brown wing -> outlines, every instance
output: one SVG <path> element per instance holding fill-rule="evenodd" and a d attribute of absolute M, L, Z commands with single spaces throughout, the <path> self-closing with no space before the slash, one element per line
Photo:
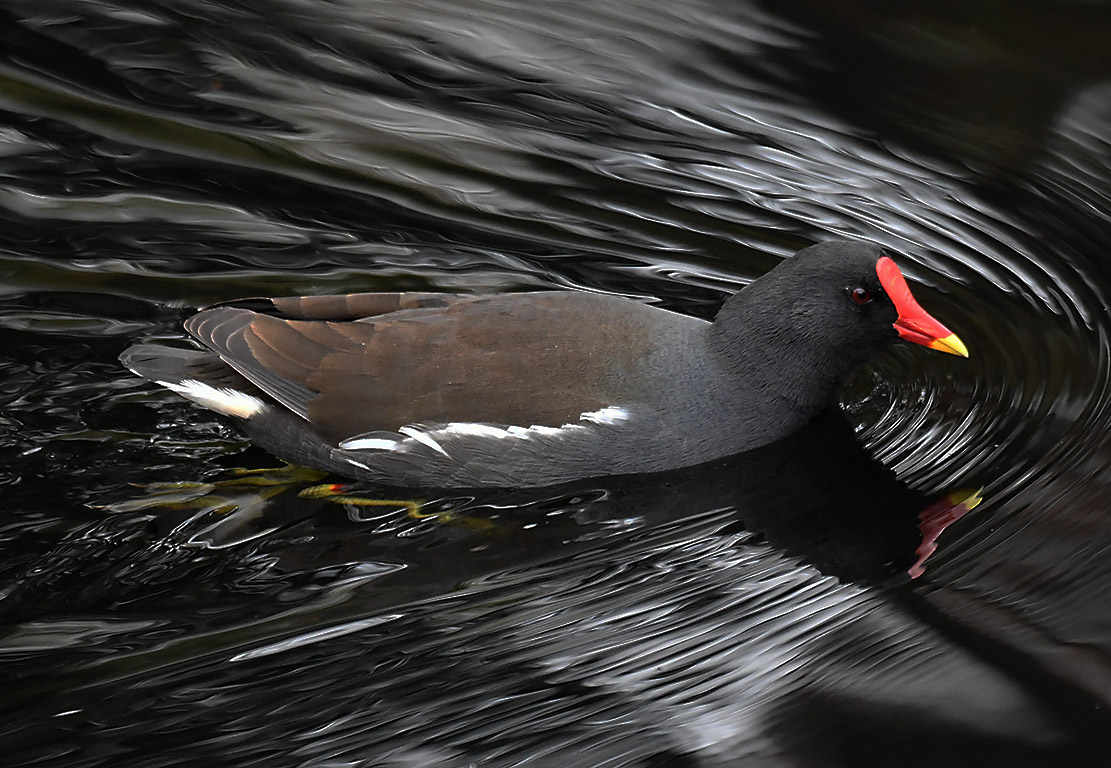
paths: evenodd
<path fill-rule="evenodd" d="M 291 319 L 349 321 L 389 314 L 400 310 L 442 308 L 456 303 L 474 300 L 475 296 L 432 293 L 408 292 L 404 293 L 361 293 L 341 295 L 239 299 L 213 305 L 207 309 L 228 308 L 241 308 Z"/>
<path fill-rule="evenodd" d="M 688 320 L 623 299 L 592 294 L 548 292 L 481 297 L 441 297 L 442 306 L 420 305 L 350 321 L 284 319 L 229 305 L 206 310 L 187 320 L 186 329 L 254 383 L 313 424 L 324 438 L 336 442 L 355 435 L 400 427 L 417 422 L 480 422 L 497 424 L 558 426 L 576 421 L 582 413 L 637 399 L 638 364 L 656 336 L 654 324 Z M 387 305 L 400 295 L 389 294 L 380 301 Z"/>

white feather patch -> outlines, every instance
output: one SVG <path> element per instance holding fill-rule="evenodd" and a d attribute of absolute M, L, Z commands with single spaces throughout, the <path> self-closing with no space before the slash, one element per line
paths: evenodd
<path fill-rule="evenodd" d="M 453 422 L 432 431 L 428 434 L 450 436 L 489 437 L 502 439 L 513 435 L 512 428 L 504 428 L 489 424 L 468 422 Z M 518 426 L 518 430 L 523 429 Z"/>
<path fill-rule="evenodd" d="M 429 433 L 421 431 L 411 426 L 400 427 L 398 431 L 409 438 L 429 447 L 445 456 L 448 456 L 447 452 L 440 445 Z"/>
<path fill-rule="evenodd" d="M 491 424 L 470 422 L 452 422 L 438 428 L 422 433 L 414 427 L 404 427 L 400 431 L 414 439 L 424 442 L 423 438 L 427 438 L 435 442 L 435 438 L 468 437 L 483 437 L 499 439 L 529 439 L 539 437 L 552 437 L 567 436 L 587 431 L 596 425 L 603 426 L 615 426 L 627 422 L 632 414 L 625 408 L 614 406 L 609 406 L 596 411 L 586 412 L 581 414 L 578 422 L 562 424 L 559 428 L 541 425 L 503 427 Z M 444 452 L 437 442 L 435 448 Z"/>
<path fill-rule="evenodd" d="M 580 420 L 602 425 L 614 425 L 621 424 L 629 420 L 630 416 L 630 412 L 625 408 L 614 406 L 609 406 L 598 410 L 590 412 L 585 412 L 580 415 Z"/>
<path fill-rule="evenodd" d="M 382 438 L 353 438 L 339 443 L 338 448 L 345 450 L 396 450 L 403 447 L 402 442 L 390 439 Z"/>
<path fill-rule="evenodd" d="M 201 405 L 221 414 L 247 419 L 264 411 L 267 407 L 263 401 L 251 395 L 234 389 L 214 387 L 198 380 L 187 379 L 180 382 L 157 381 L 157 383 Z"/>
<path fill-rule="evenodd" d="M 549 437 L 555 438 L 585 433 L 599 426 L 614 426 L 626 423 L 632 417 L 627 408 L 609 406 L 598 410 L 582 413 L 578 421 L 557 427 L 533 425 L 527 427 L 516 425 L 504 427 L 492 424 L 475 422 L 451 422 L 432 429 L 422 429 L 416 425 L 406 425 L 397 430 L 403 438 L 399 440 L 382 437 L 353 437 L 339 443 L 337 448 L 350 451 L 366 450 L 397 451 L 405 452 L 423 445 L 448 458 L 449 453 L 440 442 L 460 438 L 516 439 L 521 440 Z"/>

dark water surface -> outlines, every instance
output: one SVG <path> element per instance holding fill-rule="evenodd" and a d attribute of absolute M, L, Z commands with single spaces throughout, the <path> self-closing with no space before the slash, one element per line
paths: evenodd
<path fill-rule="evenodd" d="M 1111 354 L 1111 8 L 1099 2 L 937 3 L 880 11 L 880 3 L 662 2 L 381 1 L 7 0 L 0 9 L 0 615 L 2 765 L 531 766 L 1106 766 L 1111 727 Z M 236 472 L 276 466 L 219 418 L 124 372 L 115 357 L 133 341 L 177 338 L 189 308 L 242 296 L 415 289 L 478 292 L 554 287 L 617 293 L 709 318 L 724 296 L 809 242 L 836 237 L 871 240 L 896 250 L 921 302 L 965 339 L 969 361 L 900 347 L 859 373 L 844 392 L 848 425 L 832 418 L 786 444 L 695 471 L 532 492 L 396 498 L 365 488 L 352 498 L 313 495 L 319 476 Z M 985 501 L 942 533 L 921 577 L 908 579 L 928 523 L 976 488 Z"/>

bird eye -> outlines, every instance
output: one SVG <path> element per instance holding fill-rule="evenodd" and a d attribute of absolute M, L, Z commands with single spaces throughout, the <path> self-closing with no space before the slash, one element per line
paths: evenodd
<path fill-rule="evenodd" d="M 859 305 L 863 305 L 869 303 L 872 299 L 871 293 L 866 289 L 862 287 L 857 287 L 851 291 L 850 295 L 852 300 Z"/>

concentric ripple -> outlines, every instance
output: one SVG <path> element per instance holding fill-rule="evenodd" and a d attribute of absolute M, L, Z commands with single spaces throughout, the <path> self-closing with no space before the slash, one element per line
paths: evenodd
<path fill-rule="evenodd" d="M 821 765 L 1080 765 L 1109 730 L 1111 550 L 1111 350 L 1111 118 L 1106 51 L 1111 25 L 1099 4 L 949 6 L 637 0 L 512 3 L 501 0 L 259 0 L 253 3 L 194 0 L 10 0 L 0 11 L 0 484 L 0 655 L 11 680 L 0 736 L 15 764 L 120 765 Z M 915 348 L 895 348 L 856 374 L 842 402 L 865 446 L 898 477 L 869 461 L 849 439 L 809 464 L 776 463 L 753 494 L 726 475 L 517 497 L 397 499 L 343 497 L 330 482 L 256 470 L 273 464 L 231 425 L 125 373 L 115 359 L 134 340 L 181 339 L 181 318 L 193 307 L 236 297 L 376 290 L 500 291 L 554 287 L 621 294 L 708 319 L 724 297 L 805 245 L 830 238 L 862 239 L 891 249 L 922 305 L 967 342 L 969 360 Z M 847 516 L 919 534 L 914 512 L 957 491 L 979 489 L 985 502 L 941 533 L 922 578 L 895 590 L 847 577 L 846 558 L 873 543 Z M 794 500 L 816 490 L 825 520 L 792 515 Z M 897 567 L 884 548 L 869 573 Z"/>

